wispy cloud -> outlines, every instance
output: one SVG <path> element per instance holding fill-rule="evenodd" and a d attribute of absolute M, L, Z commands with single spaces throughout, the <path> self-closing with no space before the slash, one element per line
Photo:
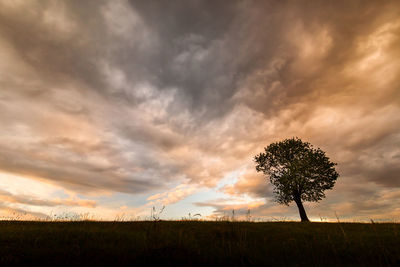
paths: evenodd
<path fill-rule="evenodd" d="M 16 195 L 4 190 L 0 190 L 0 200 L 3 202 L 19 204 L 25 204 L 35 206 L 46 206 L 50 207 L 55 206 L 76 206 L 89 207 L 93 208 L 96 206 L 96 202 L 92 200 L 74 199 L 51 199 L 53 200 L 40 199 L 35 197 L 31 197 L 24 195 Z"/>

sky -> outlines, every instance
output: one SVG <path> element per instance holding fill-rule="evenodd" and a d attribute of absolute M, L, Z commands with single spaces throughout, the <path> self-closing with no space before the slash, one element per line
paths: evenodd
<path fill-rule="evenodd" d="M 296 205 L 285 206 L 276 203 L 268 178 L 255 171 L 254 156 L 271 143 L 296 136 L 322 149 L 334 163 L 340 175 L 333 190 L 326 191 L 326 198 L 317 203 L 304 203 L 309 219 L 318 221 L 343 220 L 349 221 L 376 220 L 400 221 L 400 1 L 379 1 L 339 1 L 174 0 L 170 1 L 120 0 L 68 0 L 0 0 L 0 218 L 5 219 L 81 219 L 126 220 L 149 219 L 153 208 L 162 219 L 183 219 L 198 214 L 195 218 L 216 219 L 232 215 L 245 217 L 249 209 L 252 220 L 299 220 Z"/>

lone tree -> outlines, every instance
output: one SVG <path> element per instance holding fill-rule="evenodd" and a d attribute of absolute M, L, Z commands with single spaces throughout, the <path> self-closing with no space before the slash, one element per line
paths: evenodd
<path fill-rule="evenodd" d="M 255 156 L 256 168 L 257 172 L 262 172 L 270 178 L 270 182 L 274 185 L 274 192 L 276 195 L 276 201 L 281 204 L 289 205 L 293 200 L 297 205 L 302 222 L 309 221 L 302 203 L 302 201 L 308 201 L 317 202 L 325 197 L 324 191 L 333 188 L 335 182 L 339 176 L 334 167 L 336 163 L 330 162 L 330 160 L 320 148 L 316 149 L 309 143 L 303 141 L 297 137 L 270 144 L 268 147 L 264 148 L 265 152 Z"/>

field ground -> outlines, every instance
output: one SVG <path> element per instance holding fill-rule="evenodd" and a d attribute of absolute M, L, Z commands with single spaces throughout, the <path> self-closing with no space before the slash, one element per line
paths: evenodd
<path fill-rule="evenodd" d="M 386 223 L 372 224 L 350 223 L 317 223 L 271 222 L 266 223 L 236 222 L 167 221 L 145 222 L 33 222 L 1 221 L 0 226 L 0 266 L 21 265 L 53 266 L 62 265 L 87 265 L 91 266 L 108 265 L 139 265 L 170 266 L 183 265 L 192 266 L 196 265 L 245 266 L 341 266 L 345 265 L 384 266 L 400 265 L 400 224 Z"/>

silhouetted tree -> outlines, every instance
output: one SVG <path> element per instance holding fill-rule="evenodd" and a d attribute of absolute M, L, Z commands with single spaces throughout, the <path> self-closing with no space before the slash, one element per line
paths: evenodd
<path fill-rule="evenodd" d="M 334 167 L 337 163 L 332 163 L 320 148 L 315 149 L 310 143 L 304 142 L 297 137 L 270 144 L 268 147 L 264 148 L 265 152 L 255 156 L 256 168 L 257 172 L 262 172 L 269 177 L 270 181 L 274 186 L 274 191 L 277 203 L 288 205 L 293 201 L 296 203 L 300 213 L 301 221 L 309 221 L 302 203 L 302 201 L 308 201 L 317 202 L 325 197 L 324 191 L 333 188 L 335 182 L 339 176 Z"/>

